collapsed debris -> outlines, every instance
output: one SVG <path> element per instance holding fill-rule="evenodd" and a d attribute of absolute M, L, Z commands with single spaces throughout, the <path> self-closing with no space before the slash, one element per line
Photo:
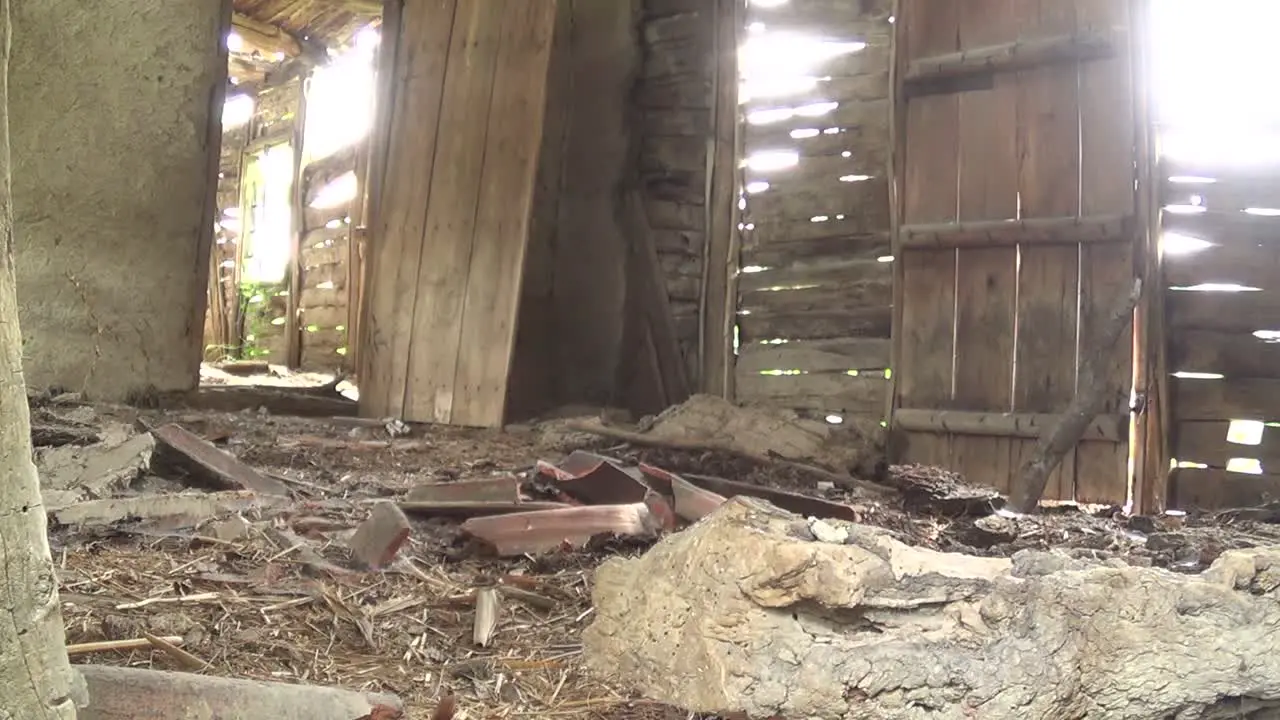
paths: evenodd
<path fill-rule="evenodd" d="M 825 520 L 841 527 L 840 542 L 822 541 L 810 521 L 755 499 L 734 499 L 690 531 L 670 537 L 641 558 L 607 560 L 597 572 L 593 599 L 597 617 L 583 635 L 590 667 L 651 697 L 701 711 L 743 711 L 752 716 L 833 717 L 884 720 L 915 718 L 1006 718 L 1087 716 L 1134 720 L 1221 717 L 1221 713 L 1280 707 L 1280 644 L 1258 628 L 1280 625 L 1280 546 L 1226 552 L 1202 575 L 1190 576 L 1123 563 L 1079 560 L 1059 553 L 1028 552 L 1006 559 L 943 553 L 907 545 L 877 527 Z"/>

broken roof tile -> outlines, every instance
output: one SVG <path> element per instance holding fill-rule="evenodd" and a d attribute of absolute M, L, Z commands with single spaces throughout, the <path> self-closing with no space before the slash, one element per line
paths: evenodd
<path fill-rule="evenodd" d="M 554 478 L 558 489 L 585 503 L 595 505 L 640 503 L 652 491 L 639 470 L 622 466 L 620 462 L 604 456 L 581 451 L 575 451 L 557 466 L 541 460 L 536 465 L 540 475 Z"/>
<path fill-rule="evenodd" d="M 726 499 L 741 495 L 764 499 L 785 510 L 805 516 L 840 519 L 856 522 L 860 522 L 862 517 L 858 510 L 851 506 L 822 499 L 758 485 L 699 475 L 687 475 L 682 478 L 695 486 L 719 495 Z M 647 477 L 664 482 L 673 475 L 663 469 L 641 463 L 640 468 Z"/>
<path fill-rule="evenodd" d="M 660 524 L 644 502 L 628 504 L 572 507 L 471 519 L 463 523 L 462 528 L 464 532 L 487 543 L 501 556 L 512 556 L 553 551 L 565 545 L 576 547 L 584 545 L 594 537 L 608 535 L 643 538 L 655 536 Z"/>

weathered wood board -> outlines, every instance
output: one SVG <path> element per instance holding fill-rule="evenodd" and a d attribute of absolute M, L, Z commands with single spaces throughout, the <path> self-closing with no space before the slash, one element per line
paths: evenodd
<path fill-rule="evenodd" d="M 1134 112 L 1130 48 L 1090 55 L 1047 54 L 1037 62 L 964 69 L 963 78 L 904 77 L 904 67 L 942 67 L 941 60 L 1016 42 L 1036 43 L 1089 28 L 1129 26 L 1127 3 L 984 0 L 945 4 L 902 0 L 897 18 L 897 128 L 900 138 L 898 230 L 895 246 L 901 303 L 895 322 L 894 407 L 919 412 L 946 410 L 1031 417 L 1061 413 L 1077 394 L 1080 355 L 1093 351 L 1099 323 L 1130 286 L 1136 241 Z M 921 430 L 902 431 L 903 460 L 947 465 L 974 480 L 1006 491 L 1034 449 L 1035 441 L 986 429 L 980 433 Z M 1082 441 L 1050 479 L 1044 498 L 1123 503 L 1128 493 L 1128 432 L 1115 441 L 1099 439 Z M 968 230 L 983 222 L 1034 221 L 1077 217 L 1083 224 L 1104 218 L 1123 218 L 1125 231 L 1091 241 L 1033 236 L 985 238 Z M 1105 372 L 1108 415 L 1126 413 L 1132 374 L 1131 343 L 1124 342 Z M 902 240 L 927 230 L 929 240 L 904 246 Z"/>
<path fill-rule="evenodd" d="M 393 71 L 401 78 L 388 122 L 388 149 L 371 246 L 368 314 L 363 326 L 366 338 L 361 355 L 362 412 L 372 417 L 399 416 L 408 420 L 499 427 L 503 421 L 534 186 L 542 134 L 548 74 L 557 3 L 499 0 L 500 9 L 483 0 L 431 0 L 405 7 L 400 48 Z"/>

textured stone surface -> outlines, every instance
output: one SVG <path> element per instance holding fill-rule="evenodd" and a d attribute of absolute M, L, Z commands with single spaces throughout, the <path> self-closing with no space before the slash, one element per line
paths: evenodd
<path fill-rule="evenodd" d="M 120 399 L 151 386 L 161 390 L 189 389 L 197 381 L 213 215 L 211 183 L 217 162 L 217 125 L 221 110 L 212 106 L 226 77 L 226 59 L 219 51 L 227 8 L 220 1 L 192 0 L 140 3 L 130 0 L 46 0 L 13 4 L 13 48 L 10 77 L 10 116 L 16 261 L 27 381 L 35 387 L 60 386 L 105 399 Z"/>
<path fill-rule="evenodd" d="M 594 594 L 596 618 L 583 637 L 592 669 L 657 700 L 701 711 L 747 711 L 750 715 L 871 720 L 924 719 L 1099 718 L 1137 720 L 1280 716 L 1280 586 L 1280 547 L 1228 552 L 1199 577 L 1156 569 L 1092 563 L 1048 553 L 1023 553 L 1010 560 L 940 553 L 904 545 L 881 529 L 832 521 L 848 538 L 841 544 L 812 541 L 807 521 L 753 499 L 735 499 L 689 530 L 666 539 L 640 558 L 608 560 L 597 573 Z"/>

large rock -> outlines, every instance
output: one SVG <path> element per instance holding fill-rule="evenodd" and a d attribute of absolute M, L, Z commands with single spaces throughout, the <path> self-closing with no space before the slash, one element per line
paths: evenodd
<path fill-rule="evenodd" d="M 639 559 L 611 559 L 597 572 L 594 596 L 597 618 L 584 634 L 589 667 L 654 699 L 705 712 L 744 711 L 753 717 L 961 720 L 1104 718 L 1111 720 L 1280 717 L 1280 547 L 1227 552 L 1200 576 L 1178 575 L 1165 570 L 1086 562 L 1051 553 L 1022 553 L 1011 561 L 935 552 L 906 545 L 879 528 L 826 521 L 815 524 L 754 499 L 739 497 L 684 533 L 670 536 Z"/>

